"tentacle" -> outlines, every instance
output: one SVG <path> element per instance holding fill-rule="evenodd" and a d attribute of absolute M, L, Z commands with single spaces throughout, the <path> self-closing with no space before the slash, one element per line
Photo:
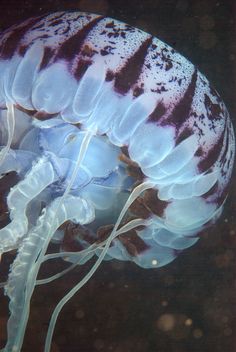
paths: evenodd
<path fill-rule="evenodd" d="M 8 341 L 4 351 L 19 351 L 21 348 L 28 319 L 30 306 L 30 300 L 36 284 L 36 279 L 46 251 L 50 241 L 57 228 L 67 220 L 71 220 L 76 223 L 84 224 L 93 221 L 95 216 L 93 206 L 81 198 L 70 196 L 69 193 L 77 175 L 78 170 L 83 159 L 93 134 L 94 133 L 88 130 L 81 144 L 76 165 L 66 189 L 62 197 L 56 199 L 44 210 L 35 227 L 29 232 L 20 249 L 17 257 L 12 266 L 12 271 L 9 277 L 8 283 L 5 288 L 6 292 L 10 299 L 10 306 L 11 315 L 8 321 Z"/>
<path fill-rule="evenodd" d="M 90 247 L 86 249 L 79 252 L 63 252 L 54 254 L 53 256 L 49 255 L 45 256 L 46 261 L 47 260 L 52 259 L 57 259 L 61 257 L 64 259 L 67 257 L 72 258 L 70 257 L 75 257 L 72 264 L 67 268 L 56 274 L 50 277 L 43 279 L 35 281 L 37 285 L 46 284 L 51 282 L 63 276 L 67 273 L 72 270 L 79 265 L 81 265 L 88 261 L 95 254 L 95 250 L 97 247 L 97 245 L 91 245 Z M 0 286 L 1 288 L 1 283 Z"/>
<path fill-rule="evenodd" d="M 93 252 L 101 245 L 99 244 L 95 243 L 89 246 L 89 247 L 78 252 L 79 251 L 73 252 L 63 252 L 48 254 L 44 256 L 43 262 L 54 259 L 63 258 L 61 259 L 67 260 L 67 258 L 71 256 L 78 257 L 79 257 L 81 261 L 82 261 L 84 257 L 91 253 L 95 253 Z"/>
<path fill-rule="evenodd" d="M 14 249 L 17 245 L 19 240 L 27 233 L 28 225 L 28 220 L 26 214 L 26 210 L 29 203 L 34 198 L 49 185 L 55 181 L 56 179 L 51 163 L 44 157 L 35 164 L 29 172 L 24 179 L 11 189 L 7 198 L 7 202 L 10 213 L 11 222 L 6 226 L 0 230 L 0 253 L 8 251 Z"/>
<path fill-rule="evenodd" d="M 57 259 L 61 257 L 64 259 L 67 257 L 72 258 L 70 257 L 75 257 L 73 264 L 64 270 L 50 277 L 43 279 L 37 280 L 36 285 L 46 284 L 55 280 L 61 277 L 79 265 L 83 264 L 89 260 L 96 252 L 99 256 L 107 241 L 102 242 L 96 245 L 96 243 L 91 245 L 86 249 L 79 252 L 63 252 L 45 255 L 44 261 L 53 259 Z M 121 234 L 141 225 L 145 225 L 143 219 L 136 219 L 129 222 L 120 228 L 113 236 L 112 240 Z M 148 225 L 148 223 L 146 220 L 145 224 Z M 1 288 L 1 283 L 0 286 Z"/>
<path fill-rule="evenodd" d="M 69 266 L 69 267 L 54 275 L 46 278 L 44 279 L 38 280 L 36 281 L 36 285 L 40 285 L 49 283 L 63 276 L 72 270 L 80 264 L 80 259 L 79 259 L 74 263 Z"/>
<path fill-rule="evenodd" d="M 11 103 L 7 103 L 7 122 L 8 134 L 8 138 L 6 146 L 1 150 L 0 155 L 0 165 L 2 164 L 9 150 L 10 149 L 14 134 L 15 126 L 15 118 L 14 105 Z"/>
<path fill-rule="evenodd" d="M 46 278 L 45 279 L 41 279 L 36 281 L 36 285 L 40 285 L 49 283 L 63 276 L 67 273 L 72 270 L 79 265 L 81 265 L 88 261 L 95 253 L 96 248 L 101 248 L 101 244 L 97 245 L 98 244 L 94 244 L 92 245 L 91 245 L 87 248 L 79 252 L 62 252 L 45 255 L 44 258 L 43 262 L 54 259 L 63 258 L 65 261 L 67 257 L 72 258 L 70 257 L 74 257 L 73 263 L 69 267 L 54 275 Z M 7 284 L 9 282 L 5 281 L 7 282 L 0 282 L 0 288 L 4 288 Z"/>
<path fill-rule="evenodd" d="M 67 195 L 68 196 L 55 199 L 48 207 L 44 209 L 35 227 L 30 231 L 19 249 L 18 255 L 12 266 L 12 270 L 9 276 L 5 291 L 10 299 L 9 305 L 11 314 L 8 323 L 8 342 L 4 351 L 20 351 L 28 318 L 30 301 L 36 282 L 36 278 L 41 264 L 38 260 L 40 253 L 46 242 L 48 242 L 57 228 L 68 219 L 83 224 L 90 222 L 94 219 L 94 210 L 90 203 L 78 197 Z"/>
<path fill-rule="evenodd" d="M 113 239 L 120 234 L 141 225 L 145 225 L 145 220 L 141 219 L 136 219 L 127 224 L 121 229 L 117 230 L 125 214 L 129 207 L 141 193 L 147 189 L 152 188 L 154 185 L 150 182 L 145 182 L 135 187 L 129 196 L 123 208 L 122 209 L 118 218 L 111 233 L 106 241 L 106 243 L 99 256 L 97 260 L 90 270 L 80 282 L 66 295 L 63 298 L 58 304 L 55 309 L 52 315 L 48 329 L 47 335 L 46 339 L 44 352 L 50 352 L 50 348 L 53 334 L 56 322 L 59 314 L 63 307 L 73 296 L 73 295 L 85 285 L 95 272 L 101 263 L 105 256 L 108 250 Z"/>

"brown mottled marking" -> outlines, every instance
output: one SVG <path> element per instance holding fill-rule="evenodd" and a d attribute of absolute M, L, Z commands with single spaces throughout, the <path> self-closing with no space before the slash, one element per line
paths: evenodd
<path fill-rule="evenodd" d="M 135 162 L 122 152 L 119 156 L 119 160 L 125 163 L 130 166 L 136 167 L 137 168 L 139 167 L 137 163 Z"/>
<path fill-rule="evenodd" d="M 139 48 L 133 55 L 134 56 L 129 57 L 126 63 L 121 69 L 120 71 L 115 74 L 115 81 L 114 86 L 115 90 L 121 94 L 126 94 L 129 90 L 137 81 L 140 75 L 145 59 L 148 49 L 152 42 L 152 37 L 150 37 L 142 43 L 142 44 Z"/>
<path fill-rule="evenodd" d="M 82 27 L 79 31 L 68 39 L 61 45 L 59 50 L 55 58 L 55 62 L 57 60 L 63 59 L 69 61 L 73 60 L 80 52 L 82 45 L 83 45 L 86 38 L 89 34 L 90 32 L 104 17 L 100 16 L 91 21 L 86 25 Z"/>
<path fill-rule="evenodd" d="M 173 124 L 178 128 L 182 127 L 181 126 L 189 117 L 190 112 L 195 91 L 198 74 L 196 68 L 192 76 L 191 81 L 181 100 L 178 103 L 173 110 L 170 116 L 164 121 L 163 120 L 163 125 L 169 124 Z"/>
<path fill-rule="evenodd" d="M 213 103 L 208 95 L 205 94 L 204 98 L 204 102 L 207 109 L 207 115 L 210 121 L 211 120 L 216 120 L 221 118 L 222 109 L 218 103 L 216 104 Z"/>
<path fill-rule="evenodd" d="M 28 49 L 28 46 L 26 45 L 21 45 L 18 50 L 19 55 L 23 57 L 24 57 L 25 54 Z"/>
<path fill-rule="evenodd" d="M 21 40 L 29 29 L 32 27 L 43 18 L 46 16 L 44 15 L 32 19 L 28 21 L 27 22 L 26 24 L 13 30 L 9 36 L 3 44 L 0 51 L 0 57 L 3 59 L 11 59 L 16 51 L 17 47 Z"/>
<path fill-rule="evenodd" d="M 29 116 L 37 119 L 41 121 L 47 120 L 52 118 L 58 115 L 58 113 L 56 113 L 50 114 L 44 111 L 30 110 L 26 109 L 23 107 L 17 104 L 16 107 L 19 110 L 25 113 Z"/>
<path fill-rule="evenodd" d="M 37 112 L 37 110 L 29 110 L 24 108 L 20 105 L 16 104 L 15 107 L 19 110 L 25 113 L 29 116 L 34 116 Z"/>
<path fill-rule="evenodd" d="M 114 74 L 111 70 L 108 69 L 107 71 L 105 80 L 108 82 L 113 80 L 115 75 Z"/>
<path fill-rule="evenodd" d="M 143 198 L 139 197 L 130 205 L 129 210 L 130 211 L 134 214 L 139 218 L 141 218 L 146 219 L 150 217 L 152 213 L 151 214 L 150 208 L 149 210 L 144 202 Z"/>
<path fill-rule="evenodd" d="M 164 211 L 167 206 L 168 206 L 169 202 L 163 201 L 158 198 L 157 194 L 157 190 L 153 189 L 149 189 L 144 192 L 144 198 L 143 198 L 145 206 L 153 213 L 158 216 L 163 217 Z"/>
<path fill-rule="evenodd" d="M 84 74 L 88 68 L 92 63 L 93 62 L 89 59 L 85 60 L 84 59 L 80 59 L 77 65 L 74 75 L 77 80 L 79 80 Z"/>
<path fill-rule="evenodd" d="M 41 70 L 45 68 L 48 64 L 50 60 L 53 56 L 55 52 L 54 51 L 54 50 L 49 47 L 45 47 L 44 50 L 43 58 L 42 59 L 39 70 Z"/>
<path fill-rule="evenodd" d="M 225 129 L 224 129 L 219 138 L 216 144 L 214 144 L 212 148 L 211 148 L 206 156 L 199 162 L 198 167 L 198 168 L 200 172 L 204 172 L 208 170 L 209 168 L 213 166 L 213 165 L 216 161 L 217 160 L 222 148 L 223 142 L 224 141 Z"/>
<path fill-rule="evenodd" d="M 92 48 L 88 45 L 86 45 L 88 44 L 84 45 L 83 50 L 82 48 L 81 54 L 88 57 L 91 57 L 95 55 L 96 52 L 97 54 L 97 51 Z"/>
<path fill-rule="evenodd" d="M 224 146 L 223 144 L 224 149 L 223 153 L 220 159 L 220 160 L 221 165 L 225 165 L 224 164 L 227 159 L 227 153 L 230 148 L 229 143 L 230 143 L 229 132 L 230 131 L 226 130 L 226 138 Z"/>
<path fill-rule="evenodd" d="M 136 97 L 137 97 L 144 93 L 144 89 L 145 88 L 141 87 L 138 86 L 134 88 L 133 92 L 133 96 Z"/>
<path fill-rule="evenodd" d="M 89 229 L 87 229 L 79 224 L 76 224 L 70 221 L 67 221 L 67 222 L 63 224 L 64 229 L 64 236 L 63 241 L 61 247 L 64 251 L 79 251 L 85 248 L 80 244 L 80 242 L 76 240 L 77 236 L 82 239 L 91 244 L 95 242 L 95 239 L 92 237 Z"/>
<path fill-rule="evenodd" d="M 61 246 L 61 250 L 67 252 L 78 252 L 84 249 L 80 242 L 76 241 L 75 239 L 75 235 L 72 230 L 68 228 L 68 225 L 64 233 L 64 237 Z"/>
<path fill-rule="evenodd" d="M 147 122 L 157 122 L 165 113 L 166 112 L 166 108 L 162 102 L 158 102 L 158 103 L 154 110 L 149 116 Z"/>
<path fill-rule="evenodd" d="M 129 156 L 128 149 L 126 146 L 121 147 L 121 149 L 122 153 L 119 156 L 120 161 L 121 161 L 127 164 L 126 171 L 128 175 L 136 179 L 141 181 L 146 177 L 143 173 L 141 169 L 137 163 L 132 160 Z"/>
<path fill-rule="evenodd" d="M 108 224 L 106 225 L 100 226 L 97 231 L 98 243 L 105 241 L 109 236 L 112 231 L 114 227 L 114 224 Z"/>
<path fill-rule="evenodd" d="M 133 229 L 131 230 L 126 232 L 116 237 L 118 239 L 119 239 L 126 249 L 128 253 L 132 256 L 136 256 L 146 250 L 150 247 L 138 236 L 136 231 Z M 97 232 L 97 235 L 99 239 L 99 243 L 104 241 L 108 238 L 112 231 L 114 227 L 114 225 L 110 224 L 109 225 L 105 225 L 100 227 Z M 122 223 L 123 227 L 124 223 Z"/>
<path fill-rule="evenodd" d="M 58 113 L 56 113 L 50 114 L 44 111 L 30 110 L 26 109 L 21 106 L 17 104 L 16 107 L 19 110 L 25 113 L 29 116 L 37 119 L 42 121 L 50 119 L 58 115 Z"/>
<path fill-rule="evenodd" d="M 58 115 L 57 113 L 50 114 L 44 111 L 38 111 L 32 116 L 35 117 L 37 119 L 42 121 L 50 119 Z"/>
<path fill-rule="evenodd" d="M 133 229 L 129 231 L 122 234 L 123 235 L 118 236 L 119 239 L 126 249 L 129 254 L 134 257 L 137 256 L 150 248 L 137 234 L 137 232 Z"/>
<path fill-rule="evenodd" d="M 189 128 L 185 128 L 177 137 L 176 139 L 176 143 L 175 141 L 176 145 L 177 145 L 182 142 L 182 141 L 186 139 L 192 135 L 193 135 L 193 131 Z"/>

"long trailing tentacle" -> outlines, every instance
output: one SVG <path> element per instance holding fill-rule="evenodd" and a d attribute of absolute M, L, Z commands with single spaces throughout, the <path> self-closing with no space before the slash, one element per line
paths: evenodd
<path fill-rule="evenodd" d="M 90 270 L 78 284 L 66 294 L 60 302 L 59 302 L 54 311 L 51 318 L 46 339 L 44 352 L 50 352 L 50 348 L 53 334 L 58 316 L 60 312 L 66 303 L 72 298 L 74 294 L 84 286 L 92 276 L 98 268 L 105 256 L 108 250 L 113 239 L 120 234 L 141 225 L 145 225 L 145 220 L 141 219 L 136 219 L 131 221 L 127 224 L 122 227 L 119 231 L 118 228 L 125 214 L 129 207 L 141 193 L 147 189 L 152 188 L 154 185 L 150 182 L 144 182 L 136 187 L 132 192 L 128 198 L 123 208 L 122 209 L 118 218 L 111 233 L 106 241 L 106 243 L 99 256 L 97 260 Z"/>
<path fill-rule="evenodd" d="M 100 243 L 99 246 L 97 244 L 93 244 L 91 245 L 87 248 L 79 252 L 62 252 L 45 255 L 42 263 L 47 261 L 49 260 L 61 258 L 65 259 L 68 257 L 74 257 L 75 259 L 73 263 L 67 268 L 56 274 L 46 278 L 37 280 L 35 285 L 41 285 L 49 283 L 55 280 L 60 278 L 72 270 L 79 265 L 84 264 L 82 263 L 87 262 L 89 256 L 89 259 L 94 255 L 97 248 L 101 248 L 102 243 Z M 0 288 L 4 288 L 7 284 L 7 280 L 6 282 L 0 282 Z"/>
<path fill-rule="evenodd" d="M 47 255 L 45 256 L 43 262 L 47 260 L 62 258 L 66 259 L 66 257 L 73 257 L 75 258 L 73 263 L 69 267 L 54 275 L 46 278 L 45 279 L 37 280 L 36 283 L 38 285 L 46 284 L 51 282 L 63 276 L 67 273 L 72 270 L 79 265 L 80 265 L 86 262 L 94 255 L 97 248 L 97 244 L 92 244 L 94 245 L 91 245 L 87 248 L 79 252 L 63 252 Z M 1 283 L 0 286 L 1 288 Z"/>
<path fill-rule="evenodd" d="M 86 256 L 89 255 L 94 255 L 95 253 L 95 249 L 89 251 L 88 252 L 86 248 L 87 253 L 83 253 L 82 255 L 80 251 L 79 253 L 80 255 L 78 257 L 78 252 L 67 252 L 57 253 L 52 256 L 49 258 L 45 258 L 44 262 L 47 260 L 53 259 L 64 258 L 69 255 L 69 256 L 73 256 L 76 258 L 74 263 L 72 264 L 67 268 L 56 274 L 46 278 L 37 280 L 35 285 L 41 285 L 45 284 L 50 283 L 55 280 L 60 278 L 72 270 L 79 265 L 83 263 L 84 260 L 87 261 Z M 4 288 L 7 284 L 7 280 L 6 282 L 0 282 L 0 288 Z"/>
<path fill-rule="evenodd" d="M 11 314 L 8 323 L 8 342 L 3 351 L 20 351 L 28 318 L 30 301 L 35 285 L 36 279 L 38 272 L 38 266 L 37 259 L 46 241 L 57 228 L 63 223 L 68 220 L 72 220 L 83 224 L 92 221 L 94 217 L 93 207 L 87 202 L 81 198 L 68 195 L 62 202 L 60 198 L 56 198 L 48 207 L 44 209 L 41 216 L 38 220 L 36 226 L 30 231 L 20 247 L 18 255 L 12 266 L 12 270 L 9 276 L 5 290 L 10 300 L 10 308 Z M 60 204 L 60 208 L 57 206 Z"/>

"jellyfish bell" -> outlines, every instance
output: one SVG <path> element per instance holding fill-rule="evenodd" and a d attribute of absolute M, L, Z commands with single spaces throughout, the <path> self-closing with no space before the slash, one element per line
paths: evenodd
<path fill-rule="evenodd" d="M 206 78 L 189 62 L 166 44 L 146 33 L 121 22 L 97 15 L 78 12 L 59 12 L 30 19 L 4 32 L 0 38 L 0 142 L 0 169 L 4 193 L 8 195 L 2 200 L 9 216 L 8 222 L 0 229 L 0 255 L 13 249 L 17 249 L 17 254 L 4 287 L 10 302 L 9 306 L 8 337 L 4 351 L 21 351 L 29 312 L 30 300 L 36 285 L 53 281 L 77 265 L 84 263 L 94 256 L 98 256 L 95 263 L 85 276 L 58 304 L 52 316 L 44 350 L 49 352 L 53 332 L 58 315 L 66 302 L 88 281 L 102 261 L 112 259 L 132 261 L 144 268 L 157 268 L 172 262 L 180 252 L 197 242 L 200 231 L 213 222 L 220 216 L 226 198 L 234 161 L 234 137 L 233 128 L 226 108 L 218 94 L 209 84 Z M 36 280 L 42 262 L 62 258 L 72 263 L 69 269 L 43 280 Z M 46 254 L 50 241 L 57 242 L 60 246 L 58 253 Z M 10 187 L 7 180 L 12 173 L 18 176 Z"/>

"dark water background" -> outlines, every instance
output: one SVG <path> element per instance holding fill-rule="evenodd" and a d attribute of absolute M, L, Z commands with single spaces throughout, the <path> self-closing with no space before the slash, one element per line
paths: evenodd
<path fill-rule="evenodd" d="M 53 340 L 52 352 L 111 352 L 236 352 L 236 346 L 236 279 L 235 275 L 236 217 L 236 184 L 234 180 L 223 216 L 215 226 L 204 232 L 201 241 L 168 266 L 160 269 L 147 270 L 139 268 L 135 264 L 114 261 L 103 263 L 90 281 L 64 308 L 57 324 Z M 18 0 L 0 0 L 0 30 L 29 17 L 53 11 L 75 9 L 103 14 L 129 23 L 153 34 L 168 43 L 194 63 L 210 80 L 223 98 L 235 123 L 236 103 L 235 95 L 236 59 L 236 8 L 234 0 L 191 0 L 96 0 L 71 1 L 67 0 L 28 1 Z M 57 282 L 37 288 L 32 300 L 31 316 L 28 326 L 23 352 L 42 352 L 50 314 L 55 304 L 87 271 L 91 264 L 86 264 Z M 8 312 L 7 301 L 0 290 L 0 343 L 3 347 L 6 332 L 5 327 Z M 43 273 L 48 275 L 65 267 L 64 263 L 59 261 L 43 269 Z M 10 255 L 3 260 L 0 280 L 6 279 L 7 265 L 11 259 Z"/>

